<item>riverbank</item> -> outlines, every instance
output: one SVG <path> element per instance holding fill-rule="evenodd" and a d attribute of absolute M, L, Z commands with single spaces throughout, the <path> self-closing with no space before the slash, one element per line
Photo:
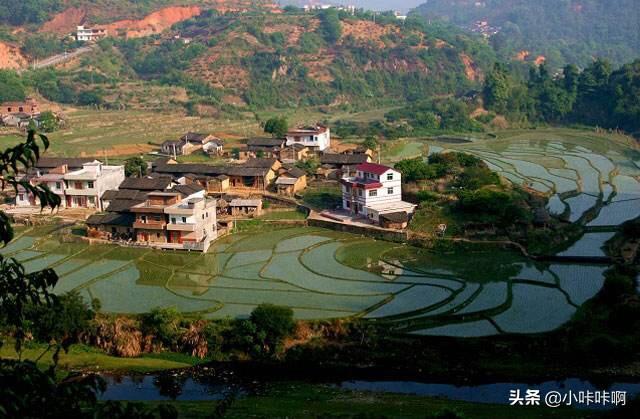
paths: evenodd
<path fill-rule="evenodd" d="M 456 412 L 463 418 L 493 419 L 502 417 L 535 418 L 596 418 L 605 417 L 606 413 L 565 408 L 553 409 L 542 407 L 514 407 L 507 405 L 473 403 L 421 396 L 345 390 L 330 386 L 299 383 L 280 383 L 267 386 L 262 393 L 234 400 L 226 413 L 225 418 L 245 418 L 258 417 L 281 418 L 337 417 L 396 418 L 431 418 L 447 412 Z M 170 402 L 178 410 L 180 417 L 210 417 L 218 405 L 217 401 L 185 402 Z M 161 402 L 148 402 L 149 406 L 163 403 Z"/>

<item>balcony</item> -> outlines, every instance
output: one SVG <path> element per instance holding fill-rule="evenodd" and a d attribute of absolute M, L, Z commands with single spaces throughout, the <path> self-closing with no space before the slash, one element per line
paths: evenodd
<path fill-rule="evenodd" d="M 133 228 L 137 229 L 150 230 L 164 230 L 166 225 L 167 225 L 166 222 L 147 222 L 145 223 L 137 221 L 133 223 Z"/>
<path fill-rule="evenodd" d="M 64 190 L 65 195 L 78 196 L 97 196 L 99 191 L 95 188 L 90 188 L 78 189 L 69 187 Z"/>
<path fill-rule="evenodd" d="M 192 232 L 196 231 L 197 227 L 197 224 L 187 223 L 179 223 L 173 224 L 171 223 L 166 225 L 166 229 L 172 231 L 181 231 Z"/>

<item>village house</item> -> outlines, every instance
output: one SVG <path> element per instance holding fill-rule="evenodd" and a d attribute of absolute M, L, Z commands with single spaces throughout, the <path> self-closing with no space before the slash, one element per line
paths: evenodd
<path fill-rule="evenodd" d="M 22 114 L 30 116 L 34 116 L 40 114 L 39 106 L 37 101 L 32 98 L 28 97 L 23 101 L 5 102 L 0 105 L 0 115 Z"/>
<path fill-rule="evenodd" d="M 196 143 L 187 142 L 182 140 L 167 140 L 162 143 L 160 147 L 161 152 L 167 155 L 174 156 L 187 155 L 191 154 L 197 150 L 202 149 L 202 146 Z"/>
<path fill-rule="evenodd" d="M 234 217 L 254 217 L 262 215 L 262 208 L 263 204 L 261 199 L 234 199 L 229 203 L 230 215 Z"/>
<path fill-rule="evenodd" d="M 110 212 L 102 214 L 94 214 L 88 217 L 86 221 L 87 229 L 87 236 L 93 238 L 98 238 L 106 240 L 121 240 L 131 242 L 135 240 L 135 233 L 133 228 L 133 224 L 135 220 L 135 215 L 131 213 L 120 213 Z"/>
<path fill-rule="evenodd" d="M 408 216 L 414 212 L 416 205 L 402 201 L 401 180 L 401 173 L 390 167 L 373 163 L 364 163 L 356 166 L 356 175 L 351 177 L 345 177 L 341 179 L 342 186 L 343 208 L 352 214 L 364 217 L 376 223 L 381 223 L 381 216 L 397 213 L 404 213 Z M 395 217 L 390 218 L 385 222 L 392 223 L 397 222 Z"/>
<path fill-rule="evenodd" d="M 209 155 L 220 156 L 224 155 L 224 141 L 218 138 L 214 138 L 209 141 L 203 144 L 203 151 Z"/>
<path fill-rule="evenodd" d="M 277 170 L 280 166 L 280 162 L 276 159 L 260 159 L 256 158 L 248 160 L 242 164 L 230 165 L 184 164 L 172 164 L 162 161 L 155 163 L 153 170 L 158 174 L 172 175 L 176 180 L 187 175 L 194 181 L 198 183 L 211 193 L 222 192 L 222 188 L 228 184 L 228 188 L 235 191 L 256 192 L 265 191 L 275 179 Z M 222 175 L 229 179 L 218 178 Z"/>
<path fill-rule="evenodd" d="M 65 208 L 90 208 L 100 210 L 104 209 L 102 198 L 103 194 L 108 190 L 117 189 L 121 182 L 125 179 L 124 166 L 108 166 L 96 160 L 92 162 L 83 164 L 82 169 L 66 173 L 63 177 L 65 186 Z"/>
<path fill-rule="evenodd" d="M 280 151 L 284 146 L 286 141 L 285 139 L 275 138 L 252 138 L 247 140 L 247 150 L 257 156 L 261 155 L 266 158 L 277 157 Z"/>
<path fill-rule="evenodd" d="M 279 159 L 284 163 L 294 163 L 298 161 L 303 161 L 307 160 L 309 152 L 309 148 L 301 144 L 294 144 L 290 146 L 286 146 L 280 150 L 279 155 Z"/>
<path fill-rule="evenodd" d="M 23 178 L 33 185 L 46 184 L 50 190 L 61 198 L 61 208 L 89 208 L 102 210 L 106 207 L 102 201 L 103 194 L 109 189 L 117 189 L 119 185 L 125 178 L 123 166 L 108 166 L 95 159 L 67 158 L 40 158 L 33 169 Z M 16 198 L 16 206 L 39 206 L 40 202 L 37 197 L 33 196 L 20 186 Z"/>
<path fill-rule="evenodd" d="M 275 182 L 277 194 L 292 197 L 297 193 L 305 189 L 307 185 L 307 180 L 305 171 L 294 166 L 282 166 L 278 171 L 278 177 Z"/>
<path fill-rule="evenodd" d="M 303 145 L 313 152 L 321 152 L 329 148 L 331 144 L 330 128 L 318 125 L 317 126 L 308 128 L 302 128 L 291 130 L 286 134 L 286 146 L 291 146 L 295 144 Z"/>
<path fill-rule="evenodd" d="M 323 176 L 329 178 L 339 179 L 346 176 L 354 176 L 356 171 L 356 167 L 361 164 L 371 162 L 371 156 L 364 153 L 347 154 L 329 153 L 325 153 L 320 156 L 320 162 L 321 166 L 320 171 Z"/>
<path fill-rule="evenodd" d="M 84 42 L 91 42 L 96 41 L 103 38 L 107 36 L 107 30 L 102 28 L 93 28 L 87 27 L 83 25 L 79 25 L 76 29 L 76 40 Z"/>
<path fill-rule="evenodd" d="M 166 227 L 167 233 L 167 244 L 172 248 L 191 250 L 207 251 L 211 242 L 217 237 L 216 204 L 215 200 L 206 198 L 201 196 L 191 196 L 164 209 L 168 219 Z"/>

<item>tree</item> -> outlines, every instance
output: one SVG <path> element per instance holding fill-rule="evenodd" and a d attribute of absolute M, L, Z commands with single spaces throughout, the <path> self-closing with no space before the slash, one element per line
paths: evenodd
<path fill-rule="evenodd" d="M 59 298 L 51 292 L 59 279 L 53 269 L 45 269 L 38 272 L 26 273 L 24 267 L 13 258 L 8 259 L 0 254 L 0 323 L 11 331 L 14 339 L 14 348 L 18 356 L 17 360 L 0 359 L 0 416 L 5 417 L 44 418 L 75 417 L 149 417 L 150 412 L 126 415 L 131 412 L 110 411 L 97 403 L 97 394 L 105 390 L 105 381 L 95 374 L 84 375 L 76 373 L 61 374 L 57 369 L 60 350 L 67 350 L 73 336 L 88 318 L 78 312 L 87 314 L 87 308 L 79 305 L 76 297 Z M 43 185 L 34 186 L 27 181 L 20 180 L 19 173 L 26 172 L 35 165 L 42 151 L 48 148 L 49 142 L 46 136 L 37 134 L 30 130 L 25 141 L 0 152 L 0 176 L 4 187 L 17 191 L 19 186 L 28 192 L 37 196 L 43 209 L 47 207 L 53 209 L 60 205 L 60 198 Z M 52 366 L 42 371 L 35 362 L 22 359 L 24 343 L 30 326 L 35 326 L 41 336 L 56 340 Z M 13 239 L 13 231 L 6 213 L 0 210 L 0 240 L 6 245 Z M 178 412 L 163 407 L 159 412 L 164 417 L 176 417 Z M 39 358 L 50 352 L 48 348 Z"/>
<path fill-rule="evenodd" d="M 277 137 L 284 137 L 288 131 L 289 128 L 287 119 L 284 117 L 274 117 L 266 121 L 264 128 L 264 132 L 272 134 L 272 136 Z"/>
<path fill-rule="evenodd" d="M 11 101 L 20 101 L 25 99 L 25 88 L 20 78 L 16 72 L 9 70 L 0 70 L 0 102 Z"/>
<path fill-rule="evenodd" d="M 147 164 L 142 157 L 136 156 L 138 157 L 132 157 L 125 160 L 125 176 L 130 177 L 142 177 L 146 175 L 147 171 Z"/>
<path fill-rule="evenodd" d="M 362 144 L 365 148 L 373 150 L 376 150 L 378 146 L 378 142 L 376 138 L 373 136 L 367 136 L 365 140 L 364 140 Z"/>
<path fill-rule="evenodd" d="M 486 77 L 483 90 L 483 95 L 485 103 L 485 107 L 498 113 L 502 114 L 506 113 L 509 96 L 509 83 L 507 71 L 501 63 L 496 63 L 491 71 Z"/>
<path fill-rule="evenodd" d="M 335 44 L 340 38 L 342 34 L 342 27 L 337 10 L 332 8 L 333 9 L 327 9 L 322 11 L 319 15 L 321 22 L 321 30 L 323 38 L 330 44 Z"/>
<path fill-rule="evenodd" d="M 40 128 L 43 132 L 50 133 L 55 131 L 59 128 L 59 124 L 58 120 L 56 116 L 53 112 L 49 111 L 41 112 L 40 119 Z"/>
<path fill-rule="evenodd" d="M 280 351 L 283 340 L 295 330 L 295 323 L 292 308 L 284 307 L 268 304 L 261 304 L 253 310 L 250 316 L 250 321 L 255 326 L 254 339 L 260 346 L 264 354 L 272 356 L 276 355 Z"/>

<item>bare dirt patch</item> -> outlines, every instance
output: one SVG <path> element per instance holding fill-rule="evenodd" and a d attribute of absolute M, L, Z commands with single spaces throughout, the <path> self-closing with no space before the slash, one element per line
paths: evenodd
<path fill-rule="evenodd" d="M 177 23 L 191 18 L 200 14 L 202 10 L 197 6 L 185 6 L 183 7 L 167 7 L 152 13 L 140 20 L 123 20 L 104 25 L 100 25 L 101 28 L 105 28 L 110 35 L 124 36 L 128 38 L 138 38 L 160 33 Z"/>
<path fill-rule="evenodd" d="M 464 65 L 465 69 L 465 74 L 467 78 L 471 81 L 476 81 L 481 80 L 482 76 L 480 71 L 474 61 L 468 55 L 464 53 L 460 53 L 459 56 Z"/>
<path fill-rule="evenodd" d="M 57 14 L 50 20 L 43 24 L 43 25 L 39 30 L 39 32 L 45 32 L 59 34 L 66 34 L 74 32 L 77 26 L 81 24 L 87 15 L 86 10 L 72 7 Z"/>
<path fill-rule="evenodd" d="M 343 41 L 346 37 L 351 37 L 358 41 L 365 43 L 371 42 L 379 48 L 385 48 L 386 44 L 382 41 L 382 37 L 391 33 L 399 33 L 399 29 L 397 27 L 389 25 L 380 25 L 371 21 L 357 21 L 353 22 L 345 21 L 342 24 L 342 37 Z"/>
<path fill-rule="evenodd" d="M 23 67 L 27 65 L 27 60 L 22 54 L 20 50 L 17 46 L 11 44 L 0 42 L 0 69 L 18 69 Z"/>

